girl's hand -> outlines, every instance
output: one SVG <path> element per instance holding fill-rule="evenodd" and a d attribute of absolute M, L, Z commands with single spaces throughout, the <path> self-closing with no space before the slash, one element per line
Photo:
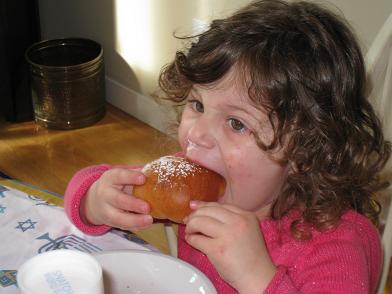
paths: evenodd
<path fill-rule="evenodd" d="M 275 274 L 276 270 L 267 251 L 260 228 L 258 220 L 255 215 L 231 205 L 215 203 L 191 202 L 191 208 L 196 210 L 185 219 L 186 226 L 185 233 L 185 239 L 192 246 L 206 254 L 217 270 L 223 279 L 233 287 L 240 293 L 262 293 Z"/>
<path fill-rule="evenodd" d="M 145 177 L 141 172 L 122 168 L 114 168 L 105 172 L 90 188 L 85 197 L 81 207 L 81 213 L 84 217 L 85 221 L 94 225 L 99 225 L 104 224 L 109 226 L 127 230 L 140 230 L 148 227 L 153 223 L 153 218 L 149 215 L 150 207 L 145 201 L 138 199 L 132 196 L 133 185 L 142 185 L 145 181 Z"/>

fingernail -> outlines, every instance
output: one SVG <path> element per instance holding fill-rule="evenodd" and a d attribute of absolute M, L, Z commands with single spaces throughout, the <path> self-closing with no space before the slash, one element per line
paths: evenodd
<path fill-rule="evenodd" d="M 143 222 L 147 225 L 152 223 L 153 221 L 153 219 L 151 215 L 145 215 L 143 218 Z"/>
<path fill-rule="evenodd" d="M 194 200 L 192 201 L 190 201 L 189 205 L 191 209 L 193 209 L 197 208 L 197 206 L 198 202 Z"/>
<path fill-rule="evenodd" d="M 141 184 L 144 183 L 145 176 L 140 174 L 139 176 L 138 174 L 136 181 L 137 179 L 137 182 Z"/>
<path fill-rule="evenodd" d="M 142 206 L 142 212 L 146 214 L 149 213 L 149 206 L 146 204 Z"/>

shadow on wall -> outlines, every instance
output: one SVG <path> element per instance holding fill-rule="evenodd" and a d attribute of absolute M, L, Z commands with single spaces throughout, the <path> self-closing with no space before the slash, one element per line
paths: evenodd
<path fill-rule="evenodd" d="M 62 0 L 58 1 L 44 0 L 40 0 L 39 5 L 42 36 L 42 39 L 51 39 L 73 37 L 87 38 L 96 41 L 102 45 L 104 51 L 105 69 L 105 74 L 138 92 L 141 92 L 141 87 L 135 72 L 125 59 L 121 56 L 117 50 L 119 40 L 117 40 L 118 30 L 116 16 L 116 0 L 105 1 L 83 0 L 85 1 L 71 0 Z M 132 40 L 132 34 L 128 38 Z"/>

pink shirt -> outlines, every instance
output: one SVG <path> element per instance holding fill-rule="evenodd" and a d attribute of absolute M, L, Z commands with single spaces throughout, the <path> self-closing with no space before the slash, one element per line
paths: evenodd
<path fill-rule="evenodd" d="M 348 294 L 375 293 L 380 275 L 382 259 L 382 253 L 378 231 L 367 218 L 353 211 L 348 211 L 343 215 L 339 224 L 335 229 L 325 232 L 314 231 L 312 240 L 302 241 L 294 239 L 290 232 L 290 224 L 300 215 L 294 211 L 279 221 L 271 220 L 261 221 L 260 226 L 268 251 L 278 271 L 264 293 L 340 293 Z M 64 207 L 67 214 L 73 223 L 82 231 L 89 234 L 102 234 L 112 229 L 107 226 L 93 226 L 83 223 L 79 214 L 80 202 L 92 184 L 101 176 L 103 172 L 111 168 L 109 165 L 99 165 L 86 168 L 76 173 L 70 182 L 65 193 Z M 222 280 L 206 256 L 186 243 L 184 239 L 184 226 L 180 225 L 178 243 L 179 258 L 190 263 L 206 274 L 215 286 L 219 293 L 235 293 L 237 292 Z"/>

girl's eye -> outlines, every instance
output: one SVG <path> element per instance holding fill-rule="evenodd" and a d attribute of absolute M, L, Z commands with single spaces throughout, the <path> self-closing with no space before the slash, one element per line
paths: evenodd
<path fill-rule="evenodd" d="M 247 128 L 246 127 L 242 122 L 237 119 L 232 118 L 231 117 L 228 121 L 230 127 L 234 130 L 240 132 L 246 131 Z"/>
<path fill-rule="evenodd" d="M 191 100 L 190 102 L 192 106 L 193 110 L 195 110 L 197 112 L 203 113 L 204 111 L 204 107 L 202 103 L 200 101 L 196 100 Z"/>

